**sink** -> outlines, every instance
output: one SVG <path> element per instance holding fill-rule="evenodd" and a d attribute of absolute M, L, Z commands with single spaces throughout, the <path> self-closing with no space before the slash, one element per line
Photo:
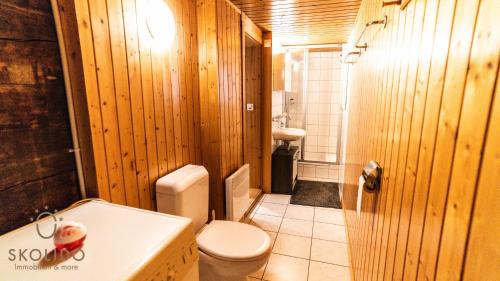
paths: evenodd
<path fill-rule="evenodd" d="M 306 134 L 306 131 L 302 129 L 296 128 L 278 128 L 273 132 L 273 136 L 275 140 L 279 140 L 286 141 L 291 142 L 289 141 L 294 141 L 302 139 Z"/>

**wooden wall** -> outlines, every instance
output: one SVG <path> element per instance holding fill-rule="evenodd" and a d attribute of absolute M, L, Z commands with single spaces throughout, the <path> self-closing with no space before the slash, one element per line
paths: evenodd
<path fill-rule="evenodd" d="M 248 36 L 246 36 L 245 43 L 245 104 L 254 104 L 254 111 L 244 111 L 245 117 L 245 154 L 244 152 L 245 163 L 250 163 L 250 188 L 262 189 L 262 145 L 263 141 L 261 132 L 262 132 L 262 85 L 261 72 L 262 74 L 262 45 Z"/>
<path fill-rule="evenodd" d="M 273 74 L 272 69 L 273 69 L 272 52 L 272 43 L 273 33 L 269 31 L 262 33 L 262 41 L 263 45 L 262 52 L 262 100 L 261 98 L 262 105 L 261 126 L 262 142 L 263 146 L 262 151 L 262 168 L 263 186 L 262 188 L 265 193 L 271 193 L 271 180 L 272 172 L 271 174 L 272 154 L 272 145 L 274 142 L 272 135 L 272 111 L 272 78 Z"/>
<path fill-rule="evenodd" d="M 500 248 L 495 233 L 499 233 L 498 193 L 500 186 L 495 176 L 500 172 L 499 141 L 499 82 L 500 35 L 496 23 L 496 17 L 500 12 L 498 1 L 411 0 L 403 11 L 397 6 L 382 7 L 380 0 L 363 0 L 349 44 L 350 50 L 367 22 L 388 16 L 388 27 L 376 26 L 370 27 L 361 42 L 367 42 L 368 47 L 352 66 L 348 93 L 350 97 L 345 186 L 343 197 L 348 229 L 351 258 L 356 280 L 497 280 L 500 275 Z M 384 169 L 381 190 L 375 194 L 363 193 L 361 217 L 356 214 L 357 183 L 363 165 L 372 159 L 378 161 Z"/>
<path fill-rule="evenodd" d="M 45 210 L 45 206 L 51 211 L 64 208 L 80 198 L 76 176 L 74 155 L 68 151 L 73 147 L 67 110 L 67 105 L 60 59 L 59 50 L 50 1 L 7 1 L 0 2 L 0 207 L 0 235 L 30 222 L 30 218 L 38 216 L 35 212 Z"/>
<path fill-rule="evenodd" d="M 225 0 L 217 0 L 216 4 L 217 12 L 217 30 L 219 85 L 219 106 L 221 114 L 220 122 L 222 151 L 221 149 L 221 157 L 224 161 L 221 162 L 221 175 L 223 180 L 243 165 L 243 154 L 242 99 L 242 70 L 241 33 L 241 13 L 231 4 Z"/>
<path fill-rule="evenodd" d="M 74 1 L 77 26 L 72 36 L 78 33 L 80 46 L 86 95 L 86 111 L 89 117 L 97 190 L 91 194 L 115 203 L 154 210 L 154 185 L 157 178 L 188 163 L 201 163 L 200 107 L 198 85 L 198 60 L 197 25 L 195 1 L 166 1 L 175 16 L 177 35 L 169 49 L 159 48 L 150 36 L 146 23 L 146 1 L 118 0 L 99 1 L 95 0 Z M 71 13 L 72 1 L 60 0 L 61 13 Z M 70 35 L 65 40 L 73 40 Z"/>
<path fill-rule="evenodd" d="M 199 48 L 199 57 L 201 120 L 201 143 L 204 148 L 203 155 L 203 164 L 210 172 L 210 210 L 215 210 L 216 218 L 221 219 L 225 218 L 225 196 L 224 179 L 243 165 L 242 104 L 241 33 L 241 20 L 240 13 L 231 4 L 224 0 L 197 0 L 197 7 Z"/>

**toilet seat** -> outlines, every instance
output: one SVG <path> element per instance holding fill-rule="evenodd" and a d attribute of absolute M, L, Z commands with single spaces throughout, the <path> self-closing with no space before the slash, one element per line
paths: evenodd
<path fill-rule="evenodd" d="M 203 228 L 197 239 L 198 246 L 201 251 L 208 255 L 218 259 L 230 261 L 249 261 L 256 260 L 268 255 L 271 248 L 271 241 L 269 235 L 262 230 L 254 226 L 238 222 L 228 221 L 214 220 Z"/>

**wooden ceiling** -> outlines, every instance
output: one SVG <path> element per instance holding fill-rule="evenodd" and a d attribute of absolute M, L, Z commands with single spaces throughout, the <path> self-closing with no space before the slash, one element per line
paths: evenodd
<path fill-rule="evenodd" d="M 277 38 L 284 45 L 320 44 L 335 43 L 342 43 L 346 42 L 353 27 L 361 0 L 248 0 L 232 0 L 232 2 L 260 27 L 273 32 L 273 38 Z"/>

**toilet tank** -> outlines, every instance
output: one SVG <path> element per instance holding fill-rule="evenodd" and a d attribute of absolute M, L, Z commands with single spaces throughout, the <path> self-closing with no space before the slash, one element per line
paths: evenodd
<path fill-rule="evenodd" d="M 156 188 L 157 208 L 159 212 L 176 215 L 192 219 L 196 231 L 200 230 L 208 220 L 209 184 L 209 176 L 207 171 L 203 166 L 191 165 L 187 165 L 158 179 L 156 183 Z"/>

